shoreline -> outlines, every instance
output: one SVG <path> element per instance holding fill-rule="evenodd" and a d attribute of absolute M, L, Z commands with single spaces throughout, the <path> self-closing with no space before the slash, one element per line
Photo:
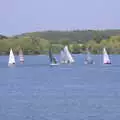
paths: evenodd
<path fill-rule="evenodd" d="M 48 54 L 24 54 L 24 56 L 48 56 Z M 83 53 L 79 53 L 77 54 L 71 54 L 74 55 L 87 55 Z M 104 55 L 102 54 L 92 54 L 91 52 L 91 55 L 95 55 L 93 56 L 100 55 Z M 0 55 L 1 56 L 9 56 L 9 54 L 5 55 Z M 108 54 L 111 55 L 120 55 L 120 54 Z M 57 54 L 52 53 L 55 55 L 61 55 L 59 53 Z M 16 56 L 20 56 L 15 54 L 14 54 Z"/>

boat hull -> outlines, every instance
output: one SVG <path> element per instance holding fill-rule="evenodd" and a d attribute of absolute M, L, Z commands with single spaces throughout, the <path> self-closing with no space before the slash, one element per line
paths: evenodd
<path fill-rule="evenodd" d="M 21 64 L 25 63 L 23 62 L 25 61 L 20 61 Z"/>
<path fill-rule="evenodd" d="M 13 67 L 17 65 L 14 63 L 13 64 L 9 63 L 8 66 L 9 67 Z"/>
<path fill-rule="evenodd" d="M 61 64 L 69 64 L 71 62 L 67 61 L 61 61 Z"/>
<path fill-rule="evenodd" d="M 50 66 L 56 66 L 60 64 L 58 63 L 54 64 L 56 63 L 51 63 Z"/>
<path fill-rule="evenodd" d="M 95 64 L 95 62 L 93 61 L 84 61 L 84 64 Z"/>
<path fill-rule="evenodd" d="M 107 63 L 103 63 L 106 64 L 111 64 L 111 62 L 105 62 Z"/>

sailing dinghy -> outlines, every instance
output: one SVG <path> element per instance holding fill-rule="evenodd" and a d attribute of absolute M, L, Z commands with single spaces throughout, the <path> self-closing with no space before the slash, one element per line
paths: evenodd
<path fill-rule="evenodd" d="M 65 63 L 74 63 L 75 61 L 72 56 L 68 49 L 68 46 L 65 46 L 64 49 L 64 59 Z"/>
<path fill-rule="evenodd" d="M 9 59 L 8 64 L 9 68 L 11 66 L 15 66 L 15 59 L 12 49 L 10 49 Z"/>
<path fill-rule="evenodd" d="M 58 65 L 59 65 L 58 61 L 57 60 L 53 55 L 52 53 L 52 49 L 50 47 L 49 51 L 49 55 L 50 63 L 51 66 Z"/>
<path fill-rule="evenodd" d="M 107 53 L 106 48 L 103 48 L 103 64 L 111 64 L 111 61 Z"/>
<path fill-rule="evenodd" d="M 24 57 L 22 49 L 20 49 L 19 53 L 20 63 L 23 64 L 24 62 Z"/>
<path fill-rule="evenodd" d="M 95 64 L 94 60 L 92 59 L 91 54 L 88 49 L 88 47 L 86 51 L 87 53 L 87 54 L 84 61 L 84 64 Z"/>

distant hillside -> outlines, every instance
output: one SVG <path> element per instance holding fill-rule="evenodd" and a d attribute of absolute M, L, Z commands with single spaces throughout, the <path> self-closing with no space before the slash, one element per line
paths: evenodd
<path fill-rule="evenodd" d="M 9 37 L 2 35 L 0 35 L 0 39 L 7 39 Z"/>
<path fill-rule="evenodd" d="M 75 41 L 79 42 L 84 43 L 88 41 L 89 40 L 94 40 L 98 42 L 103 39 L 107 39 L 111 36 L 113 36 L 120 35 L 120 30 L 75 30 L 73 31 L 50 31 L 38 32 L 26 33 L 19 35 L 15 36 L 17 37 L 32 36 L 34 38 L 41 38 L 52 41 L 57 43 L 63 40 L 69 40 L 71 42 L 77 42 Z"/>
<path fill-rule="evenodd" d="M 22 48 L 24 52 L 24 54 L 48 54 L 49 49 L 52 45 L 52 49 L 53 53 L 60 53 L 61 49 L 66 45 L 68 45 L 69 48 L 72 53 L 85 53 L 86 48 L 89 48 L 92 53 L 97 54 L 101 53 L 102 50 L 101 49 L 105 46 L 107 49 L 109 53 L 115 53 L 120 54 L 120 30 L 75 30 L 73 31 L 48 31 L 38 32 L 26 33 L 19 35 L 9 37 L 2 35 L 0 35 L 0 55 L 3 54 L 9 54 L 9 49 L 12 48 L 15 54 L 18 54 L 20 48 Z"/>

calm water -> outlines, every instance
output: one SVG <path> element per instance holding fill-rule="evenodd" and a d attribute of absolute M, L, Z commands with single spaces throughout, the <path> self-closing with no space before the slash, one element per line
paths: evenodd
<path fill-rule="evenodd" d="M 111 65 L 102 65 L 102 59 L 100 55 L 93 56 L 95 60 L 96 64 L 94 65 L 84 65 L 83 63 L 84 55 L 75 55 L 76 64 L 70 65 L 63 65 L 51 67 L 48 64 L 48 56 L 25 56 L 25 65 L 20 65 L 17 56 L 16 58 L 17 66 L 14 68 L 7 68 L 8 57 L 4 56 L 0 57 L 0 120 L 119 120 L 120 118 L 120 56 L 116 55 L 112 56 L 112 60 L 113 64 Z"/>

